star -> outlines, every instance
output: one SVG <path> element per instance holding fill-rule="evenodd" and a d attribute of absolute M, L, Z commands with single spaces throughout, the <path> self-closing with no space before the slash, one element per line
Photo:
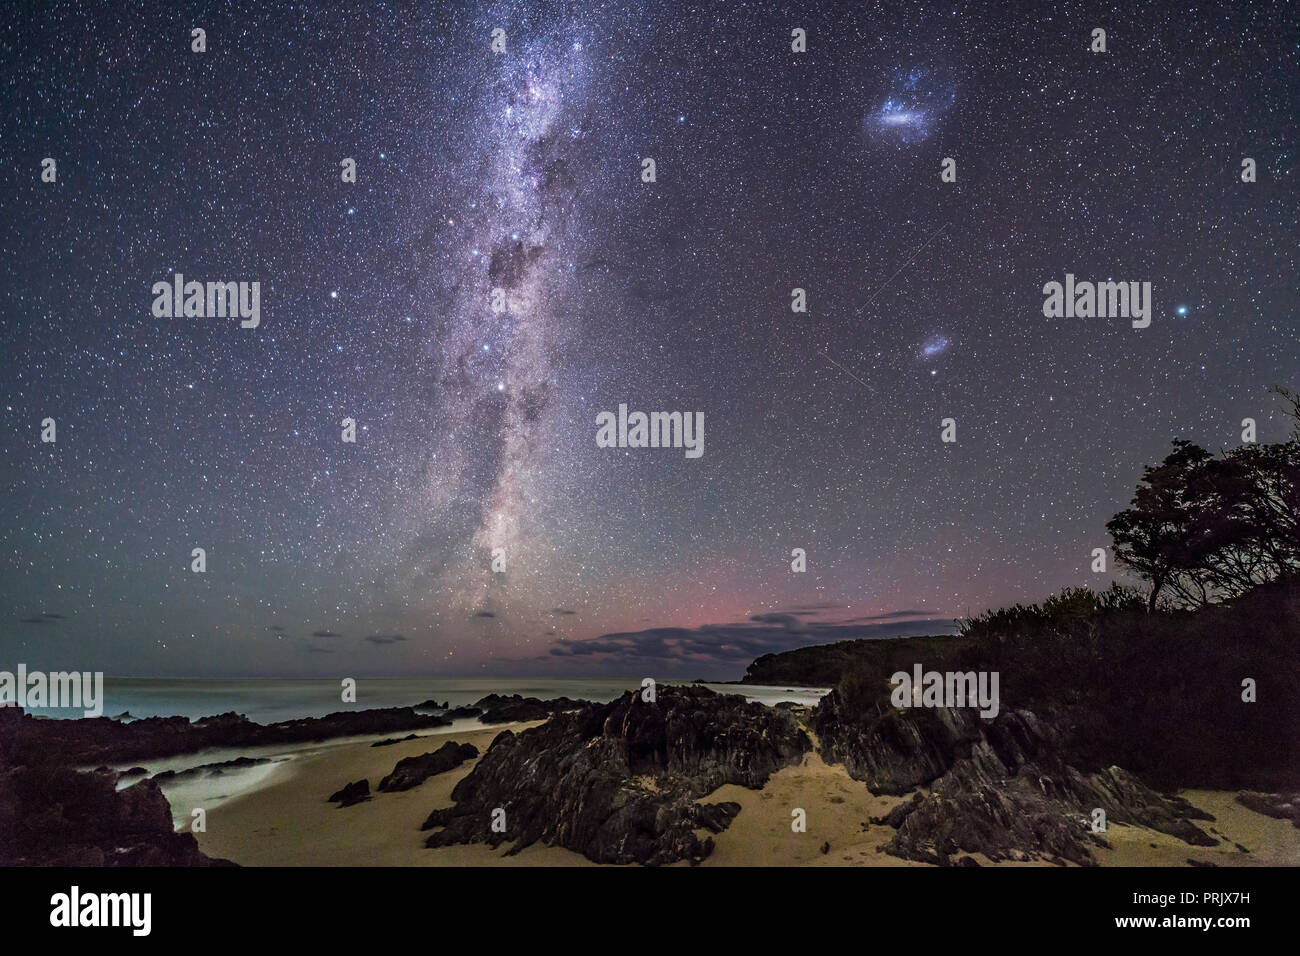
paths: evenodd
<path fill-rule="evenodd" d="M 41 603 L 62 614 L 58 649 L 84 668 L 217 677 L 237 668 L 286 675 L 476 673 L 480 666 L 612 675 L 743 675 L 713 624 L 796 607 L 855 607 L 865 621 L 896 608 L 926 608 L 915 633 L 948 631 L 953 617 L 1102 581 L 1079 572 L 1170 433 L 1212 447 L 1246 414 L 1277 425 L 1268 385 L 1300 386 L 1300 316 L 1288 278 L 1300 270 L 1295 176 L 1243 184 L 1236 173 L 1245 154 L 1293 167 L 1295 129 L 1278 105 L 1300 86 L 1300 51 L 1267 3 L 1180 17 L 1171 3 L 1125 13 L 1123 50 L 1091 56 L 1077 17 L 1018 23 L 938 6 L 820 2 L 807 54 L 792 53 L 782 4 L 735 4 L 719 18 L 696 4 L 666 0 L 648 20 L 634 3 L 526 4 L 466 0 L 429 7 L 413 43 L 409 16 L 371 17 L 358 5 L 326 5 L 310 24 L 268 13 L 200 59 L 172 36 L 166 69 L 118 69 L 117 56 L 167 27 L 143 14 L 119 23 L 108 4 L 30 4 L 34 28 L 5 34 L 22 67 L 0 89 L 0 136 L 13 154 L 0 230 L 7 312 L 0 375 L 0 464 L 8 492 L 0 517 L 0 618 L 16 623 Z M 1040 289 L 1070 271 L 1080 279 L 1149 280 L 1176 321 L 1144 331 L 1110 319 L 1045 320 Z M 703 458 L 596 446 L 595 415 L 623 404 L 650 412 L 705 413 Z M 197 281 L 260 281 L 260 324 L 150 314 L 149 287 L 178 273 Z M 621 637 L 608 653 L 558 656 L 525 645 L 562 619 L 569 643 L 663 628 L 662 660 L 628 660 Z M 205 578 L 171 573 L 193 547 L 209 549 Z M 83 36 L 88 69 L 66 69 L 68 38 Z M 780 558 L 806 547 L 810 574 L 792 574 Z M 958 444 L 941 444 L 937 423 L 957 418 Z M 37 162 L 58 157 L 58 182 L 42 183 Z M 348 636 L 309 653 L 315 629 Z M 1207 321 L 1183 322 L 1208 288 Z M 275 641 L 249 642 L 272 622 L 287 628 Z M 501 25 L 508 50 L 493 55 L 486 38 Z M 44 418 L 57 419 L 58 442 L 39 441 Z M 789 311 L 793 288 L 807 291 L 808 312 Z M 362 636 L 402 633 L 410 640 L 379 646 Z M 356 182 L 339 178 L 342 158 L 357 159 Z M 958 182 L 941 180 L 943 158 L 956 158 Z M 504 548 L 508 572 L 491 571 L 491 549 Z M 647 157 L 657 160 L 657 182 L 640 179 Z"/>

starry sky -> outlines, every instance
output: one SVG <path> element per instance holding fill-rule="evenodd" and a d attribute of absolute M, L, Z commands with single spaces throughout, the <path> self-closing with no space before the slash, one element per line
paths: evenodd
<path fill-rule="evenodd" d="M 1127 504 L 1142 470 L 1181 436 L 1216 450 L 1237 444 L 1245 416 L 1272 442 L 1289 430 L 1268 385 L 1300 386 L 1297 285 L 1300 20 L 1287 4 L 471 2 L 249 3 L 9 3 L 0 12 L 0 356 L 0 664 L 152 676 L 500 675 L 738 677 L 757 653 L 849 637 L 948 632 L 955 617 L 1112 578 L 1089 571 L 1107 519 Z M 1066 275 L 1153 283 L 1151 327 L 1116 318 L 1044 318 L 1043 285 Z M 261 282 L 260 326 L 225 318 L 154 318 L 151 287 L 181 271 L 188 279 Z M 596 446 L 596 415 L 619 407 L 705 414 L 705 452 Z M 1107 53 L 1089 52 L 1094 27 L 1107 30 Z M 807 53 L 791 52 L 792 28 L 807 30 Z M 957 182 L 940 181 L 943 158 L 957 159 Z M 42 158 L 57 160 L 57 182 L 41 182 Z M 1241 182 L 1242 158 L 1256 159 L 1257 182 Z M 940 441 L 942 419 L 956 419 L 957 442 Z M 793 288 L 807 290 L 807 313 L 791 311 Z M 357 442 L 340 441 L 343 418 L 356 419 Z M 206 549 L 207 571 L 191 572 L 192 548 Z M 792 548 L 806 550 L 807 572 L 791 572 Z M 206 53 L 191 52 L 192 28 L 206 30 Z M 342 159 L 356 159 L 356 183 L 341 181 Z M 44 418 L 56 419 L 57 441 L 40 441 Z"/>

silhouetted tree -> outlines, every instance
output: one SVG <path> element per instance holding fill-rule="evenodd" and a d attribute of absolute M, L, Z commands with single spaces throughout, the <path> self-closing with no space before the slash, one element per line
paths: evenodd
<path fill-rule="evenodd" d="M 1147 608 L 1154 609 L 1165 592 L 1181 605 L 1200 606 L 1215 600 L 1240 596 L 1260 584 L 1300 573 L 1300 395 L 1280 388 L 1272 390 L 1288 403 L 1288 411 L 1298 422 L 1290 442 L 1271 444 L 1245 443 L 1218 457 L 1190 442 L 1176 439 L 1173 452 L 1159 465 L 1146 467 L 1131 506 L 1107 522 L 1117 560 L 1151 582 Z"/>
<path fill-rule="evenodd" d="M 1205 584 L 1188 571 L 1188 546 L 1194 535 L 1200 503 L 1194 500 L 1195 477 L 1213 457 L 1208 451 L 1188 441 L 1176 439 L 1173 452 L 1159 465 L 1146 467 L 1130 508 L 1120 512 L 1107 523 L 1117 560 L 1151 582 L 1148 607 L 1153 610 L 1166 586 L 1182 594 L 1190 589 L 1203 595 Z"/>

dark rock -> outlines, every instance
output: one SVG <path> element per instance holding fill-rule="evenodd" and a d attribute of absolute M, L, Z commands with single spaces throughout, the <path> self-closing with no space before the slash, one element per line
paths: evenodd
<path fill-rule="evenodd" d="M 202 853 L 193 834 L 175 832 L 169 803 L 157 784 L 147 779 L 117 791 L 115 773 L 86 773 L 49 763 L 43 765 L 18 767 L 0 771 L 0 866 L 234 866 L 229 861 L 211 858 Z"/>
<path fill-rule="evenodd" d="M 1236 794 L 1235 802 L 1255 812 L 1279 819 L 1290 820 L 1295 827 L 1300 828 L 1300 794 L 1261 793 L 1247 791 Z"/>
<path fill-rule="evenodd" d="M 149 771 L 143 767 L 137 766 L 121 772 L 120 776 L 124 777 L 147 776 Z"/>
<path fill-rule="evenodd" d="M 759 789 L 774 771 L 799 760 L 812 744 L 791 716 L 733 695 L 718 695 L 705 688 L 662 686 L 655 703 L 647 703 L 631 691 L 609 704 L 589 704 L 574 713 L 560 713 L 545 724 L 516 734 L 507 730 L 498 735 L 475 767 L 452 791 L 455 807 L 433 810 L 422 829 L 437 829 L 425 843 L 432 847 L 480 841 L 495 846 L 512 840 L 511 854 L 539 841 L 581 852 L 594 862 L 661 864 L 682 860 L 700 861 L 712 852 L 713 838 L 698 839 L 695 829 L 721 832 L 741 809 L 734 803 L 702 804 L 697 801 L 728 783 Z M 495 809 L 505 810 L 505 832 L 493 832 L 492 821 Z"/>
<path fill-rule="evenodd" d="M 404 758 L 398 762 L 393 771 L 382 779 L 377 789 L 381 792 L 396 792 L 410 789 L 422 783 L 429 777 L 453 769 L 466 761 L 476 758 L 479 753 L 476 747 L 470 744 L 458 744 L 449 740 L 439 750 L 418 756 Z"/>
<path fill-rule="evenodd" d="M 827 855 L 830 850 L 830 845 L 829 841 L 824 842 L 820 849 L 821 855 Z"/>
<path fill-rule="evenodd" d="M 473 706 L 459 706 L 449 710 L 442 716 L 450 719 L 457 718 L 470 718 L 480 716 L 483 712 L 481 708 Z"/>
<path fill-rule="evenodd" d="M 442 716 L 418 713 L 412 708 L 386 708 L 333 713 L 321 718 L 305 718 L 264 725 L 257 724 L 238 714 L 228 713 L 192 721 L 182 717 L 150 717 L 122 723 L 109 718 L 84 718 L 68 720 L 38 720 L 15 707 L 0 707 L 0 765 L 16 766 L 56 761 L 74 765 L 114 764 L 187 754 L 214 747 L 239 749 L 262 746 L 318 741 L 340 736 L 373 735 L 451 725 L 451 720 Z"/>
<path fill-rule="evenodd" d="M 204 764 L 178 771 L 172 770 L 164 771 L 154 775 L 151 779 L 159 783 L 173 783 L 178 780 L 191 779 L 206 776 L 220 776 L 227 770 L 244 768 L 264 764 L 271 762 L 269 758 L 251 758 L 242 756 L 231 760 Z"/>
<path fill-rule="evenodd" d="M 421 703 L 414 705 L 414 709 L 419 710 L 445 710 L 449 709 L 449 702 L 439 703 L 434 699 L 431 698 Z"/>
<path fill-rule="evenodd" d="M 837 760 L 875 793 L 902 794 L 924 785 L 928 788 L 874 821 L 898 829 L 886 852 L 905 858 L 948 866 L 957 852 L 982 853 L 991 860 L 1028 859 L 1064 860 L 1083 865 L 1096 865 L 1090 847 L 1108 845 L 1089 827 L 1092 809 L 1104 809 L 1108 822 L 1145 826 L 1202 847 L 1219 843 L 1190 821 L 1214 819 L 1181 798 L 1160 795 L 1117 766 L 1085 774 L 1063 760 L 1058 730 L 1029 711 L 1005 712 L 993 720 L 984 720 L 971 708 L 882 708 L 858 721 L 844 720 L 837 691 L 820 702 L 813 721 L 827 760 Z"/>
<path fill-rule="evenodd" d="M 726 829 L 741 810 L 740 804 L 731 801 L 712 804 L 698 804 L 694 816 L 696 826 L 714 833 L 719 833 Z"/>
<path fill-rule="evenodd" d="M 548 719 L 552 714 L 551 709 L 542 701 L 536 700 L 512 704 L 508 704 L 485 711 L 478 719 L 483 723 L 488 724 L 523 722 Z"/>
<path fill-rule="evenodd" d="M 326 802 L 337 802 L 341 808 L 353 805 L 370 799 L 368 778 L 348 784 L 328 797 Z"/>
<path fill-rule="evenodd" d="M 371 748 L 389 746 L 398 743 L 418 739 L 418 735 L 414 734 L 410 734 L 405 737 L 399 738 L 388 738 L 371 744 Z"/>
<path fill-rule="evenodd" d="M 1216 867 L 1219 865 L 1210 861 L 1197 860 L 1192 858 L 1187 858 L 1186 862 L 1189 866 L 1205 868 L 1208 867 Z"/>
<path fill-rule="evenodd" d="M 533 697 L 526 698 L 519 695 L 504 696 L 496 694 L 489 694 L 476 702 L 475 706 L 483 710 L 478 719 L 484 723 L 497 723 L 522 722 L 547 719 L 554 714 L 578 709 L 591 702 L 562 697 L 544 701 Z"/>

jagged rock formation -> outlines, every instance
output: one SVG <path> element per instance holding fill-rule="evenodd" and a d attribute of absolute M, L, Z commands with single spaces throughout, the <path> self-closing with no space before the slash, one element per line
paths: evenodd
<path fill-rule="evenodd" d="M 517 734 L 507 731 L 497 736 L 477 765 L 453 790 L 454 807 L 433 811 L 422 828 L 435 830 L 425 843 L 431 847 L 471 842 L 499 843 L 513 841 L 511 854 L 539 841 L 572 849 L 597 862 L 660 864 L 705 858 L 713 849 L 712 838 L 698 839 L 695 829 L 721 832 L 741 809 L 736 803 L 701 804 L 696 802 L 725 783 L 760 788 L 774 771 L 798 760 L 812 745 L 791 715 L 700 687 L 662 687 L 652 704 L 631 691 L 610 704 L 588 704 L 576 712 L 559 714 L 543 725 Z M 500 819 L 503 810 L 503 829 L 494 831 L 493 822 Z"/>
<path fill-rule="evenodd" d="M 981 853 L 993 861 L 1041 859 L 1095 866 L 1091 846 L 1106 845 L 1104 834 L 1091 831 L 1094 810 L 1104 810 L 1106 823 L 1142 825 L 1177 837 L 1194 846 L 1213 846 L 1218 842 L 1190 821 L 1214 819 L 1181 798 L 1160 795 L 1118 766 L 1086 773 L 1065 762 L 1060 731 L 1028 710 L 1005 712 L 989 722 L 971 708 L 911 708 L 899 711 L 885 704 L 857 718 L 847 714 L 838 692 L 830 693 L 813 714 L 825 759 L 842 762 L 852 777 L 864 781 L 874 793 L 903 794 L 925 787 L 876 823 L 888 824 L 899 831 L 884 850 L 899 857 L 939 864 L 956 863 L 961 854 Z"/>
<path fill-rule="evenodd" d="M 231 862 L 204 856 L 192 834 L 175 832 L 169 803 L 156 782 L 143 780 L 121 790 L 116 790 L 117 774 L 110 771 L 78 772 L 66 767 L 48 764 L 0 769 L 0 866 L 234 866 Z"/>
<path fill-rule="evenodd" d="M 393 792 L 407 790 L 419 785 L 431 776 L 445 772 L 477 757 L 479 752 L 475 746 L 448 741 L 439 750 L 416 756 L 401 759 L 390 774 L 382 778 L 377 790 L 381 792 Z"/>

